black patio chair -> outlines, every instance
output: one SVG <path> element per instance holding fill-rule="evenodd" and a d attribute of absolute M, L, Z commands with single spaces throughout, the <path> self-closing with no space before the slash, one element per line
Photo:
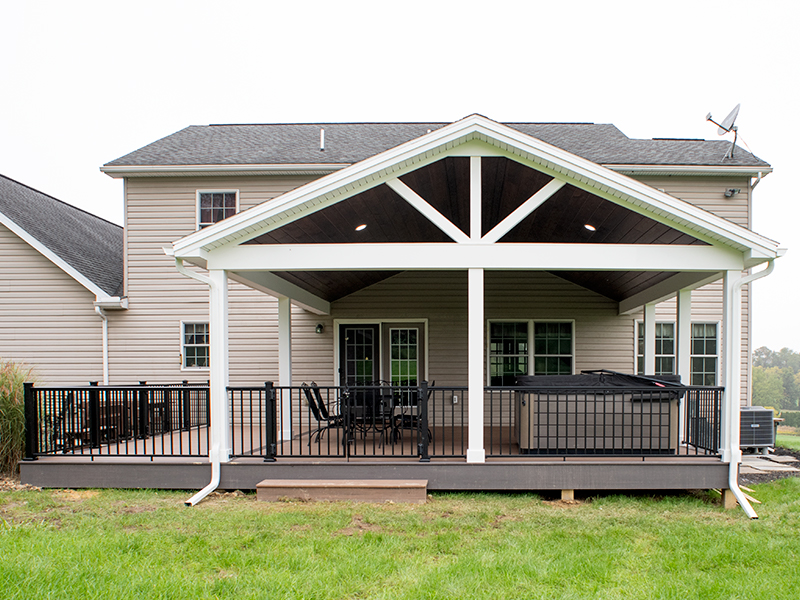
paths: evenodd
<path fill-rule="evenodd" d="M 316 430 L 310 432 L 309 447 L 312 441 L 319 442 L 326 431 L 333 428 L 339 428 L 344 426 L 344 417 L 340 414 L 331 414 L 326 403 L 322 397 L 319 387 L 316 383 L 312 382 L 310 386 L 304 382 L 301 387 L 305 396 L 310 410 L 316 421 L 318 426 Z"/>

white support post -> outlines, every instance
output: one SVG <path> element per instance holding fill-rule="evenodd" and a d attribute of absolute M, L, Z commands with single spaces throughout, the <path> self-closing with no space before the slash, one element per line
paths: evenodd
<path fill-rule="evenodd" d="M 691 301 L 691 290 L 680 290 L 677 297 L 676 331 L 677 341 L 677 373 L 684 385 L 691 385 Z M 680 432 L 686 432 L 686 404 L 682 401 L 680 415 Z"/>
<path fill-rule="evenodd" d="M 484 433 L 484 269 L 468 269 L 468 378 L 469 394 L 468 417 L 468 440 L 467 463 L 485 463 Z"/>
<path fill-rule="evenodd" d="M 210 414 L 210 453 L 216 452 L 216 456 L 209 456 L 212 461 L 226 462 L 230 460 L 231 447 L 227 390 L 229 373 L 228 364 L 228 295 L 227 272 L 223 270 L 209 270 L 209 277 L 212 283 L 210 287 L 210 382 L 211 401 Z"/>
<path fill-rule="evenodd" d="M 646 304 L 644 308 L 644 363 L 643 367 L 644 371 L 641 375 L 655 375 L 655 339 L 656 335 L 655 308 L 655 304 Z"/>
<path fill-rule="evenodd" d="M 278 338 L 279 386 L 289 388 L 292 384 L 291 328 L 292 321 L 291 314 L 291 302 L 289 298 L 278 297 Z M 291 422 L 291 390 L 283 390 L 280 396 L 280 419 L 281 427 L 280 436 L 283 441 L 292 439 Z"/>
<path fill-rule="evenodd" d="M 472 156 L 470 159 L 470 239 L 474 242 L 480 241 L 482 234 L 482 191 L 481 156 Z"/>
<path fill-rule="evenodd" d="M 723 462 L 741 462 L 741 453 L 739 446 L 740 391 L 741 387 L 740 376 L 741 322 L 741 289 L 735 283 L 742 277 L 740 271 L 725 271 L 723 282 L 724 302 L 722 331 L 723 341 L 723 355 L 722 359 L 724 392 L 722 405 L 721 454 Z"/>

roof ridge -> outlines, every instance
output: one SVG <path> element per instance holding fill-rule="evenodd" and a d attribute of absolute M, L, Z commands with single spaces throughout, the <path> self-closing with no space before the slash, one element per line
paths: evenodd
<path fill-rule="evenodd" d="M 106 219 L 86 210 L 59 199 L 47 193 L 32 187 L 15 179 L 0 173 L 0 177 L 30 190 L 53 200 L 69 208 L 80 212 L 118 228 L 122 229 L 123 227 Z"/>

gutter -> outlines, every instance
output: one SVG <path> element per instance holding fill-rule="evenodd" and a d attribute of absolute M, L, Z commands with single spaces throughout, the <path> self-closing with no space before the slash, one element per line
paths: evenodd
<path fill-rule="evenodd" d="M 103 363 L 103 385 L 109 385 L 109 364 L 108 341 L 108 318 L 102 307 L 96 304 L 95 307 L 95 311 L 102 320 L 102 341 Z"/>
<path fill-rule="evenodd" d="M 739 446 L 739 436 L 735 435 L 736 443 L 734 444 L 733 436 L 728 436 L 730 443 L 729 452 L 731 457 L 738 456 L 738 460 L 730 460 L 729 465 L 729 473 L 728 480 L 729 488 L 739 504 L 750 519 L 758 519 L 758 516 L 741 490 L 738 485 L 739 464 L 741 463 L 741 450 Z M 742 287 L 746 284 L 767 276 L 774 270 L 774 259 L 768 261 L 766 269 L 743 277 L 735 281 L 731 289 L 731 298 L 727 298 L 729 302 L 733 302 L 733 299 L 738 297 Z M 728 423 L 731 431 L 735 430 L 732 423 Z M 778 257 L 784 253 L 779 252 Z"/>
<path fill-rule="evenodd" d="M 212 446 L 209 455 L 209 459 L 211 463 L 212 472 L 210 483 L 184 503 L 188 506 L 194 506 L 204 499 L 207 495 L 216 490 L 219 485 L 220 479 L 220 447 L 219 442 L 212 441 Z M 189 270 L 183 264 L 183 260 L 175 256 L 175 265 L 177 270 L 185 276 L 196 280 L 207 285 L 213 291 L 215 287 L 214 281 L 210 278 Z M 174 256 L 171 249 L 165 247 L 164 252 L 169 256 Z"/>

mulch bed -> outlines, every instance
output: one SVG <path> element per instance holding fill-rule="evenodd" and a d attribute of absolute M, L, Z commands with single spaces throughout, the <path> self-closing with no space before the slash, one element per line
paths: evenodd
<path fill-rule="evenodd" d="M 738 483 L 746 485 L 766 483 L 786 478 L 800 476 L 800 471 L 771 471 L 767 472 L 748 474 L 740 474 Z M 779 456 L 791 456 L 800 461 L 800 452 L 780 447 L 776 447 L 773 454 Z M 788 463 L 789 466 L 794 466 L 800 469 L 800 462 L 794 464 Z"/>

